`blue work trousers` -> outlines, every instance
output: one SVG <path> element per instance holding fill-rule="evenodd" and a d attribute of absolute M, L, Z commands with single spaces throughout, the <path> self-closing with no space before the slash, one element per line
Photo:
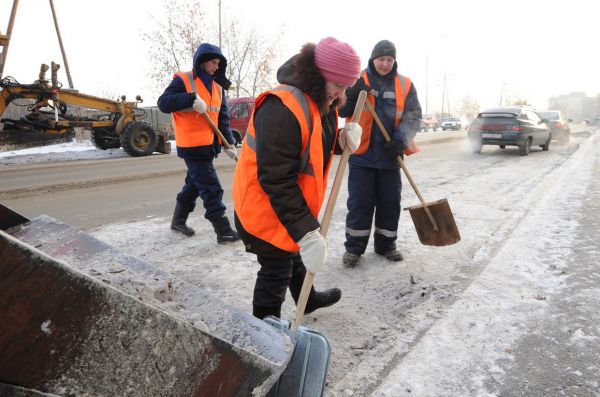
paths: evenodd
<path fill-rule="evenodd" d="M 226 208 L 222 200 L 224 192 L 221 185 L 211 159 L 184 159 L 187 169 L 185 184 L 182 189 L 177 195 L 177 202 L 183 205 L 188 211 L 192 212 L 195 207 L 197 198 L 201 197 L 206 211 L 205 218 L 210 221 L 220 216 L 225 212 Z"/>
<path fill-rule="evenodd" d="M 346 219 L 346 238 L 345 247 L 348 252 L 361 255 L 365 252 L 368 242 L 373 222 L 373 217 L 375 214 L 374 246 L 375 252 L 380 253 L 388 252 L 396 248 L 397 231 L 400 214 L 401 182 L 399 169 L 381 169 L 358 166 L 349 164 L 348 197 L 347 203 L 348 211 Z"/>

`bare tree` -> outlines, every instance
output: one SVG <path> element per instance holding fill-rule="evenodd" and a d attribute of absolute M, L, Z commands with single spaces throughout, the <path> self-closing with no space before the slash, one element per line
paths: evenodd
<path fill-rule="evenodd" d="M 153 88 L 160 93 L 171 81 L 173 73 L 185 70 L 190 70 L 192 66 L 193 55 L 198 45 L 209 38 L 204 32 L 206 26 L 205 15 L 199 0 L 167 0 L 164 5 L 164 12 L 160 18 L 152 16 L 152 30 L 142 35 L 150 45 L 151 78 L 153 83 Z M 213 28 L 207 31 L 214 31 Z"/>
<path fill-rule="evenodd" d="M 232 87 L 235 91 L 235 96 L 255 96 L 260 92 L 266 89 L 271 88 L 274 82 L 273 75 L 273 65 L 278 47 L 278 40 L 269 43 L 253 28 L 246 32 L 242 32 L 239 25 L 236 21 L 232 21 L 224 32 L 223 49 L 229 56 L 229 77 L 232 82 Z"/>
<path fill-rule="evenodd" d="M 512 105 L 518 106 L 521 105 L 526 106 L 524 105 L 529 105 L 528 100 L 525 98 L 519 97 L 512 101 Z"/>
<path fill-rule="evenodd" d="M 467 119 L 471 120 L 475 118 L 479 112 L 480 106 L 478 102 L 467 95 L 466 97 L 462 98 L 459 110 L 461 114 L 467 118 Z"/>
<path fill-rule="evenodd" d="M 207 23 L 200 0 L 169 0 L 165 3 L 163 15 L 159 18 L 153 17 L 153 28 L 143 36 L 150 44 L 150 59 L 152 63 L 151 76 L 155 90 L 160 93 L 168 84 L 175 72 L 191 69 L 193 54 L 199 44 L 206 41 L 217 42 L 216 34 L 217 30 Z M 261 91 L 271 87 L 274 81 L 273 65 L 279 44 L 278 38 L 270 42 L 263 37 L 253 28 L 243 31 L 237 21 L 231 21 L 223 32 L 222 50 L 228 61 L 227 76 L 232 82 L 232 89 L 235 96 L 255 96 Z"/>

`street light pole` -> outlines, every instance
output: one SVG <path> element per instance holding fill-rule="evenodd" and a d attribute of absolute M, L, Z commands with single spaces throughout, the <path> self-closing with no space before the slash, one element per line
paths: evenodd
<path fill-rule="evenodd" d="M 426 114 L 429 114 L 428 109 L 428 56 L 426 56 L 426 66 L 425 70 L 426 74 L 425 96 L 425 106 Z"/>
<path fill-rule="evenodd" d="M 218 21 L 219 27 L 219 46 L 221 49 L 222 45 L 222 38 L 221 19 L 221 0 L 219 0 L 218 3 L 218 7 L 219 23 Z"/>
<path fill-rule="evenodd" d="M 442 101 L 441 116 L 440 116 L 443 122 L 444 116 L 444 106 L 446 91 L 446 75 L 444 72 L 443 88 Z"/>

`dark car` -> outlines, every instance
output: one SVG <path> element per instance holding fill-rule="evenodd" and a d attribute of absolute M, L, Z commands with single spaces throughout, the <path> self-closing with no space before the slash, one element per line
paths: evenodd
<path fill-rule="evenodd" d="M 547 124 L 550 128 L 552 133 L 552 138 L 557 140 L 561 143 L 565 144 L 569 142 L 570 138 L 570 128 L 569 123 L 573 121 L 570 119 L 565 120 L 563 117 L 561 112 L 557 110 L 545 110 L 539 112 L 540 116 L 548 120 Z"/>
<path fill-rule="evenodd" d="M 469 127 L 468 135 L 473 153 L 480 153 L 483 145 L 498 145 L 502 150 L 507 146 L 515 146 L 519 147 L 521 155 L 529 155 L 532 146 L 539 146 L 546 152 L 549 148 L 552 137 L 550 129 L 546 124 L 547 120 L 542 118 L 533 108 L 516 106 L 514 107 L 503 107 L 488 109 L 478 114 Z"/>
<path fill-rule="evenodd" d="M 254 106 L 254 97 L 241 97 L 239 98 L 231 98 L 227 100 L 227 103 L 230 108 L 229 115 L 230 113 L 230 127 L 234 137 L 236 146 L 242 143 L 245 136 L 246 132 Z"/>

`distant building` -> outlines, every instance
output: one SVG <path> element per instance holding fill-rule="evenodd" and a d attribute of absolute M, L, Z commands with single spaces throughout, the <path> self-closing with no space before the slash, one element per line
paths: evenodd
<path fill-rule="evenodd" d="M 581 122 L 585 119 L 591 119 L 595 116 L 600 116 L 600 94 L 598 94 L 594 97 L 589 97 L 583 92 L 571 92 L 573 93 L 550 98 L 548 104 L 548 108 L 551 109 L 560 110 L 566 118 L 571 119 L 575 122 Z"/>

